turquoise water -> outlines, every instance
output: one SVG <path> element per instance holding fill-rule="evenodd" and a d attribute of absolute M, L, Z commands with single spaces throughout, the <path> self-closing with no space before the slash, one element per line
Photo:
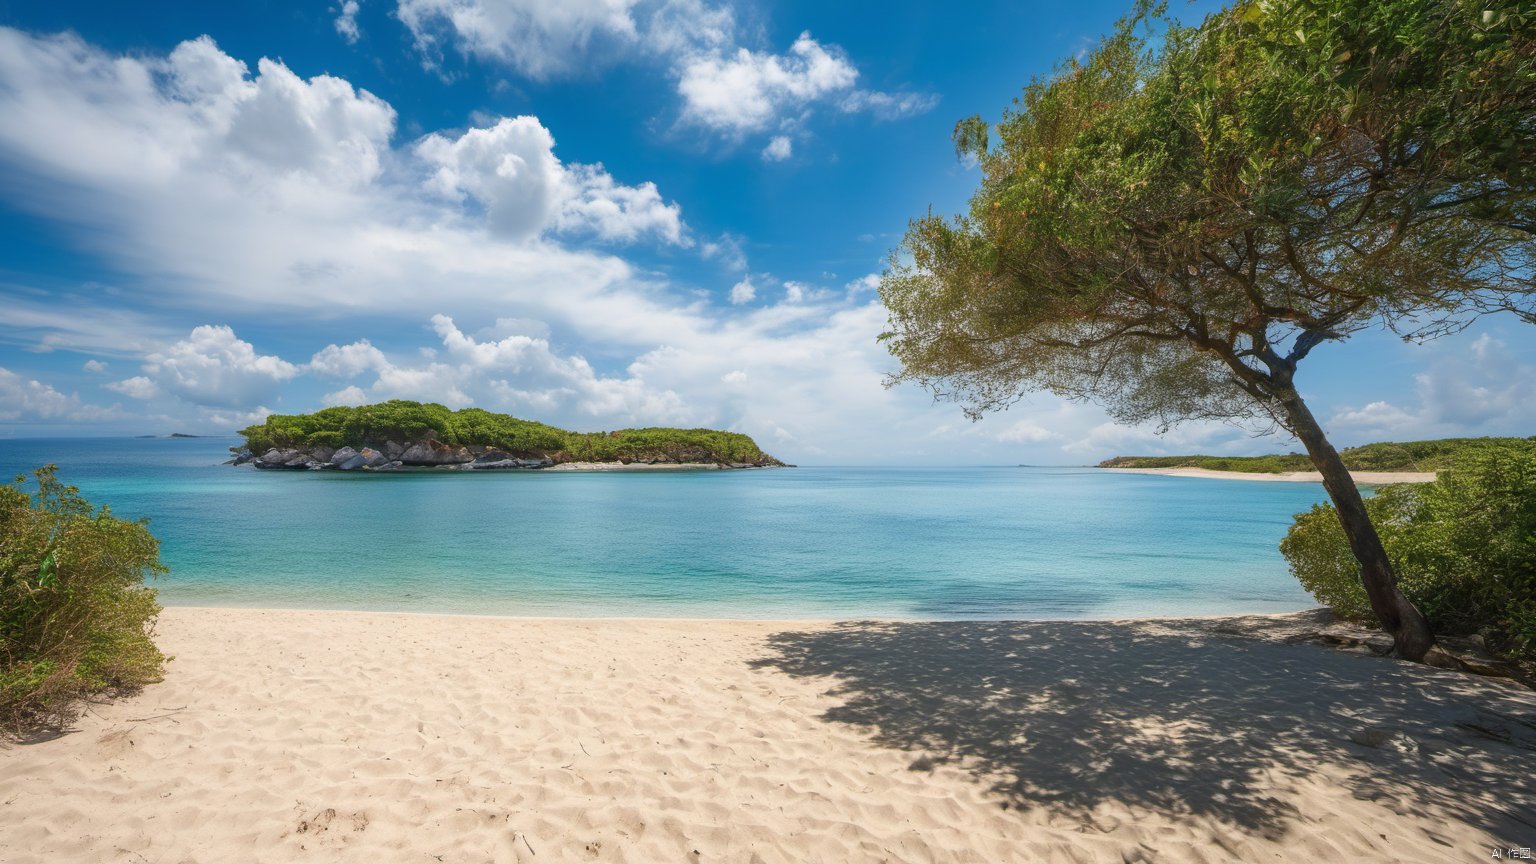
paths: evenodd
<path fill-rule="evenodd" d="M 216 439 L 0 440 L 0 470 L 7 477 L 49 461 L 60 465 L 62 478 L 124 517 L 149 517 L 171 573 L 156 583 L 166 604 L 356 609 L 565 616 L 1014 618 L 1053 619 L 1280 612 L 1311 607 L 1276 550 L 1293 514 L 1324 498 L 1321 486 L 1114 474 L 1081 468 L 818 468 L 698 473 L 424 473 L 363 475 L 328 472 L 266 472 L 220 465 L 232 440 Z"/>

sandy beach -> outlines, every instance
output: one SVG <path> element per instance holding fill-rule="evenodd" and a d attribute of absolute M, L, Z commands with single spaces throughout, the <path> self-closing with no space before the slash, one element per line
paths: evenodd
<path fill-rule="evenodd" d="M 1293 472 L 1271 473 L 1219 471 L 1192 467 L 1174 468 L 1104 468 L 1100 470 L 1115 472 L 1216 479 L 1279 482 L 1305 482 L 1322 483 L 1320 472 Z M 1436 472 L 1385 472 L 1357 471 L 1350 474 L 1358 485 L 1381 485 L 1397 483 L 1414 483 L 1433 482 L 1436 478 Z"/>
<path fill-rule="evenodd" d="M 0 749 L 0 859 L 9 862 L 407 862 L 696 861 L 749 862 L 1487 861 L 1495 844 L 1530 846 L 1536 839 L 1536 694 L 1515 685 L 1294 641 L 1294 617 L 1086 623 L 857 623 L 516 619 L 387 614 L 171 608 L 162 616 L 160 644 L 175 656 L 164 681 L 129 699 L 93 706 L 67 734 Z"/>

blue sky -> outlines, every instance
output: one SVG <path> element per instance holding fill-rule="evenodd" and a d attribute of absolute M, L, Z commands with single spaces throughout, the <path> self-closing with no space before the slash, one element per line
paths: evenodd
<path fill-rule="evenodd" d="M 485 407 L 587 430 L 639 425 L 710 425 L 746 431 L 778 456 L 802 463 L 1079 464 L 1126 452 L 1259 452 L 1295 446 L 1217 424 L 1184 426 L 1165 436 L 1112 424 L 1099 409 L 1042 395 L 975 424 L 914 388 L 880 385 L 894 363 L 873 340 L 886 321 L 872 285 L 910 217 L 961 210 L 978 177 L 955 160 L 948 135 L 956 119 L 976 113 L 995 118 L 1031 77 L 1088 48 L 1126 8 L 1125 2 L 920 4 L 736 3 L 693 0 L 351 0 L 332 4 L 0 3 L 0 413 L 0 436 L 229 432 L 265 415 L 397 397 Z M 1528 324 L 1489 318 L 1456 337 L 1416 347 L 1376 333 L 1316 352 L 1301 373 L 1304 390 L 1339 443 L 1463 434 L 1532 434 L 1536 351 Z M 1191 19 L 1213 6 L 1195 3 L 1176 10 Z"/>

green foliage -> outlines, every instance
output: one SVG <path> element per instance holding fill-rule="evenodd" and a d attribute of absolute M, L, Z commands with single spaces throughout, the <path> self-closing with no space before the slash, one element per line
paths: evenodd
<path fill-rule="evenodd" d="M 304 440 L 306 446 L 311 448 L 322 447 L 339 448 L 344 442 L 342 432 L 333 430 L 323 430 L 310 433 Z"/>
<path fill-rule="evenodd" d="M 742 434 L 706 429 L 638 428 L 606 433 L 569 434 L 565 450 L 573 459 L 581 461 L 607 461 L 663 457 L 672 461 L 742 463 L 763 461 L 768 458 L 750 437 Z"/>
<path fill-rule="evenodd" d="M 240 431 L 251 451 L 260 454 L 269 449 L 323 446 L 381 447 L 388 441 L 403 443 L 434 437 L 445 444 L 489 447 L 513 453 L 555 456 L 565 460 L 604 461 L 663 458 L 678 461 L 741 463 L 771 460 L 748 435 L 705 429 L 640 428 L 598 433 L 575 433 L 549 425 L 474 408 L 453 411 L 440 404 L 395 400 L 374 405 L 328 408 L 308 415 L 271 415 L 262 423 Z"/>
<path fill-rule="evenodd" d="M 1450 633 L 1485 632 L 1494 646 L 1536 660 L 1536 441 L 1506 439 L 1462 451 L 1448 470 L 1434 483 L 1384 486 L 1366 503 L 1406 595 L 1423 611 L 1437 630 Z M 1321 602 L 1346 619 L 1370 620 L 1371 610 L 1358 580 L 1357 570 L 1333 507 L 1324 503 L 1299 516 L 1280 546 L 1299 582 Z"/>
<path fill-rule="evenodd" d="M 11 485 L 0 486 L 0 727 L 15 733 L 32 724 L 67 720 L 77 699 L 93 693 L 132 689 L 159 678 L 164 658 L 152 642 L 153 625 L 160 608 L 144 578 L 166 572 L 158 557 L 158 543 L 143 523 L 115 519 L 108 508 L 95 509 L 72 487 L 60 483 L 51 465 L 35 471 L 36 495 L 28 495 L 21 476 Z"/>
<path fill-rule="evenodd" d="M 1481 311 L 1502 307 L 1536 315 L 1531 282 L 1536 231 L 1536 6 L 1520 0 L 1316 0 L 1312 2 L 1241 2 L 1188 28 L 1143 4 L 1086 58 L 1029 85 L 997 125 L 966 119 L 955 128 L 955 145 L 984 175 L 966 214 L 949 220 L 934 214 L 914 220 L 879 289 L 891 316 L 883 340 L 902 364 L 901 375 L 977 413 L 1003 408 L 1031 389 L 1102 402 L 1120 421 L 1168 424 L 1217 417 L 1292 425 L 1295 365 L 1319 345 L 1377 325 L 1423 339 L 1460 327 Z"/>
<path fill-rule="evenodd" d="M 1450 438 L 1424 441 L 1373 443 L 1341 450 L 1340 455 L 1346 467 L 1353 471 L 1439 471 L 1449 467 L 1469 452 L 1481 447 L 1503 445 L 1518 445 L 1536 440 L 1515 438 Z M 1100 463 L 1100 467 L 1137 468 L 1161 468 L 1190 467 L 1210 470 L 1258 473 L 1283 473 L 1315 470 L 1306 454 L 1291 453 L 1247 457 L 1185 456 L 1163 456 L 1155 457 L 1121 456 Z"/>

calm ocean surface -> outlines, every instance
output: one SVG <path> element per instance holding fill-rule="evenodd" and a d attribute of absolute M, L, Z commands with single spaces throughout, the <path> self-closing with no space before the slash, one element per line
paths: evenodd
<path fill-rule="evenodd" d="M 1057 619 L 1282 612 L 1311 607 L 1276 550 L 1293 514 L 1324 498 L 1321 485 L 1243 482 L 1115 474 L 1074 468 L 819 468 L 699 473 L 429 473 L 360 475 L 331 472 L 266 472 L 220 465 L 234 439 L 0 440 L 0 468 L 6 478 L 49 461 L 60 465 L 62 478 L 123 517 L 149 517 L 171 573 L 156 583 L 167 605 L 212 605 L 572 616 L 1005 618 Z"/>

